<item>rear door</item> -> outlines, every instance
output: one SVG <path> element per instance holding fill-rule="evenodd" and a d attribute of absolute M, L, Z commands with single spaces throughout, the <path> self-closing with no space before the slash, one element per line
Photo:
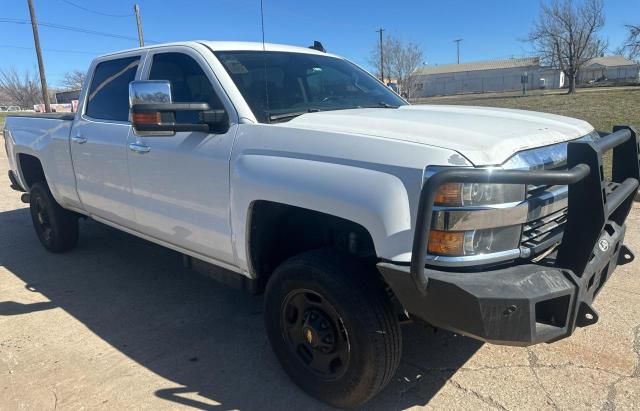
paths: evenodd
<path fill-rule="evenodd" d="M 230 119 L 230 128 L 224 133 L 178 132 L 172 136 L 137 136 L 132 132 L 128 142 L 138 151 L 128 150 L 128 158 L 138 231 L 167 243 L 222 263 L 233 263 L 229 206 L 229 160 L 237 125 L 237 116 L 233 107 L 214 75 L 205 58 L 191 47 L 173 46 L 149 51 L 142 79 L 157 80 L 168 80 L 171 84 L 173 102 L 207 102 L 212 109 L 225 109 Z M 196 113 L 177 112 L 176 122 L 195 123 L 199 121 Z"/>
<path fill-rule="evenodd" d="M 132 129 L 128 120 L 129 105 L 128 100 L 128 84 L 136 78 L 141 66 L 141 53 L 130 54 L 95 62 L 89 84 L 85 91 L 81 112 L 71 132 L 71 152 L 77 183 L 77 190 L 84 209 L 92 215 L 117 224 L 130 227 L 135 223 L 127 160 L 127 138 Z"/>

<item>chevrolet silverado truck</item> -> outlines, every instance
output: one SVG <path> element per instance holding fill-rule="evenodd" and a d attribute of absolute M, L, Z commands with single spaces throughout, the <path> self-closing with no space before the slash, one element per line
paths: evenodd
<path fill-rule="evenodd" d="M 257 43 L 199 41 L 152 46 L 98 57 L 91 65 L 77 113 L 8 116 L 4 132 L 12 186 L 29 205 L 35 231 L 43 246 L 51 252 L 66 252 L 78 244 L 79 218 L 85 216 L 181 253 L 192 268 L 264 295 L 265 329 L 278 361 L 294 382 L 311 395 L 337 407 L 354 407 L 370 399 L 390 381 L 401 359 L 401 322 L 413 319 L 490 343 L 522 346 L 559 340 L 599 319 L 592 302 L 617 266 L 632 261 L 633 254 L 624 244 L 625 224 L 639 181 L 637 132 L 623 125 L 602 137 L 585 121 L 548 114 L 493 108 L 411 105 L 364 70 L 345 59 L 325 52 L 318 44 L 310 48 Z M 611 178 L 604 178 L 603 153 L 613 150 Z"/>

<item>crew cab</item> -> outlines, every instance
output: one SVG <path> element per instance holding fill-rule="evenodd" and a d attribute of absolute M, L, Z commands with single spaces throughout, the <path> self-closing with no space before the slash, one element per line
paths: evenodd
<path fill-rule="evenodd" d="M 638 186 L 638 144 L 635 129 L 623 125 L 602 137 L 585 121 L 543 113 L 479 107 L 410 105 L 381 82 L 348 60 L 325 52 L 319 44 L 309 48 L 257 43 L 199 41 L 149 46 L 99 57 L 91 65 L 76 113 L 8 116 L 4 132 L 11 184 L 29 204 L 36 235 L 51 252 L 68 252 L 78 243 L 79 217 L 87 217 L 182 253 L 193 268 L 264 295 L 265 328 L 276 356 L 293 381 L 309 394 L 338 407 L 354 407 L 370 399 L 390 381 L 400 361 L 402 337 L 399 323 L 412 319 L 495 344 L 526 345 L 559 340 L 599 319 L 591 303 L 618 265 L 632 261 L 633 254 L 624 244 L 625 222 Z M 605 179 L 603 152 L 613 150 L 612 179 Z"/>

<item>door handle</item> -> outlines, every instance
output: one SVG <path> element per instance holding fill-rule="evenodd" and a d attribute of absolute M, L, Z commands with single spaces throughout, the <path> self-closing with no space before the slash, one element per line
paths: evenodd
<path fill-rule="evenodd" d="M 79 136 L 81 135 L 77 135 L 73 137 L 72 136 L 72 141 L 78 144 L 83 144 L 87 142 L 87 138 L 85 137 Z"/>
<path fill-rule="evenodd" d="M 143 154 L 148 152 L 152 149 L 150 147 L 144 144 L 136 143 L 133 143 L 129 144 L 129 149 L 137 153 Z"/>

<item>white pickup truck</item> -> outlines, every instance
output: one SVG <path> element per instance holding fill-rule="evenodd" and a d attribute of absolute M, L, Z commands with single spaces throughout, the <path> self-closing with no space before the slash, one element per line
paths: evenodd
<path fill-rule="evenodd" d="M 571 335 L 575 328 L 598 321 L 591 302 L 617 266 L 634 258 L 624 243 L 625 222 L 638 186 L 638 145 L 634 129 L 621 126 L 603 138 L 585 121 L 547 114 L 501 109 L 449 106 L 412 106 L 359 67 L 316 46 L 304 48 L 270 44 L 202 41 L 159 45 L 111 54 L 93 61 L 76 114 L 8 116 L 4 133 L 12 185 L 29 202 L 35 231 L 43 245 L 52 252 L 67 252 L 78 243 L 78 217 L 87 217 L 180 252 L 193 267 L 256 293 L 265 291 L 265 326 L 274 352 L 291 379 L 311 395 L 339 407 L 354 407 L 370 399 L 390 381 L 401 358 L 401 321 L 413 319 L 492 343 L 522 345 L 554 341 Z M 612 179 L 605 181 L 601 155 L 613 148 Z"/>

